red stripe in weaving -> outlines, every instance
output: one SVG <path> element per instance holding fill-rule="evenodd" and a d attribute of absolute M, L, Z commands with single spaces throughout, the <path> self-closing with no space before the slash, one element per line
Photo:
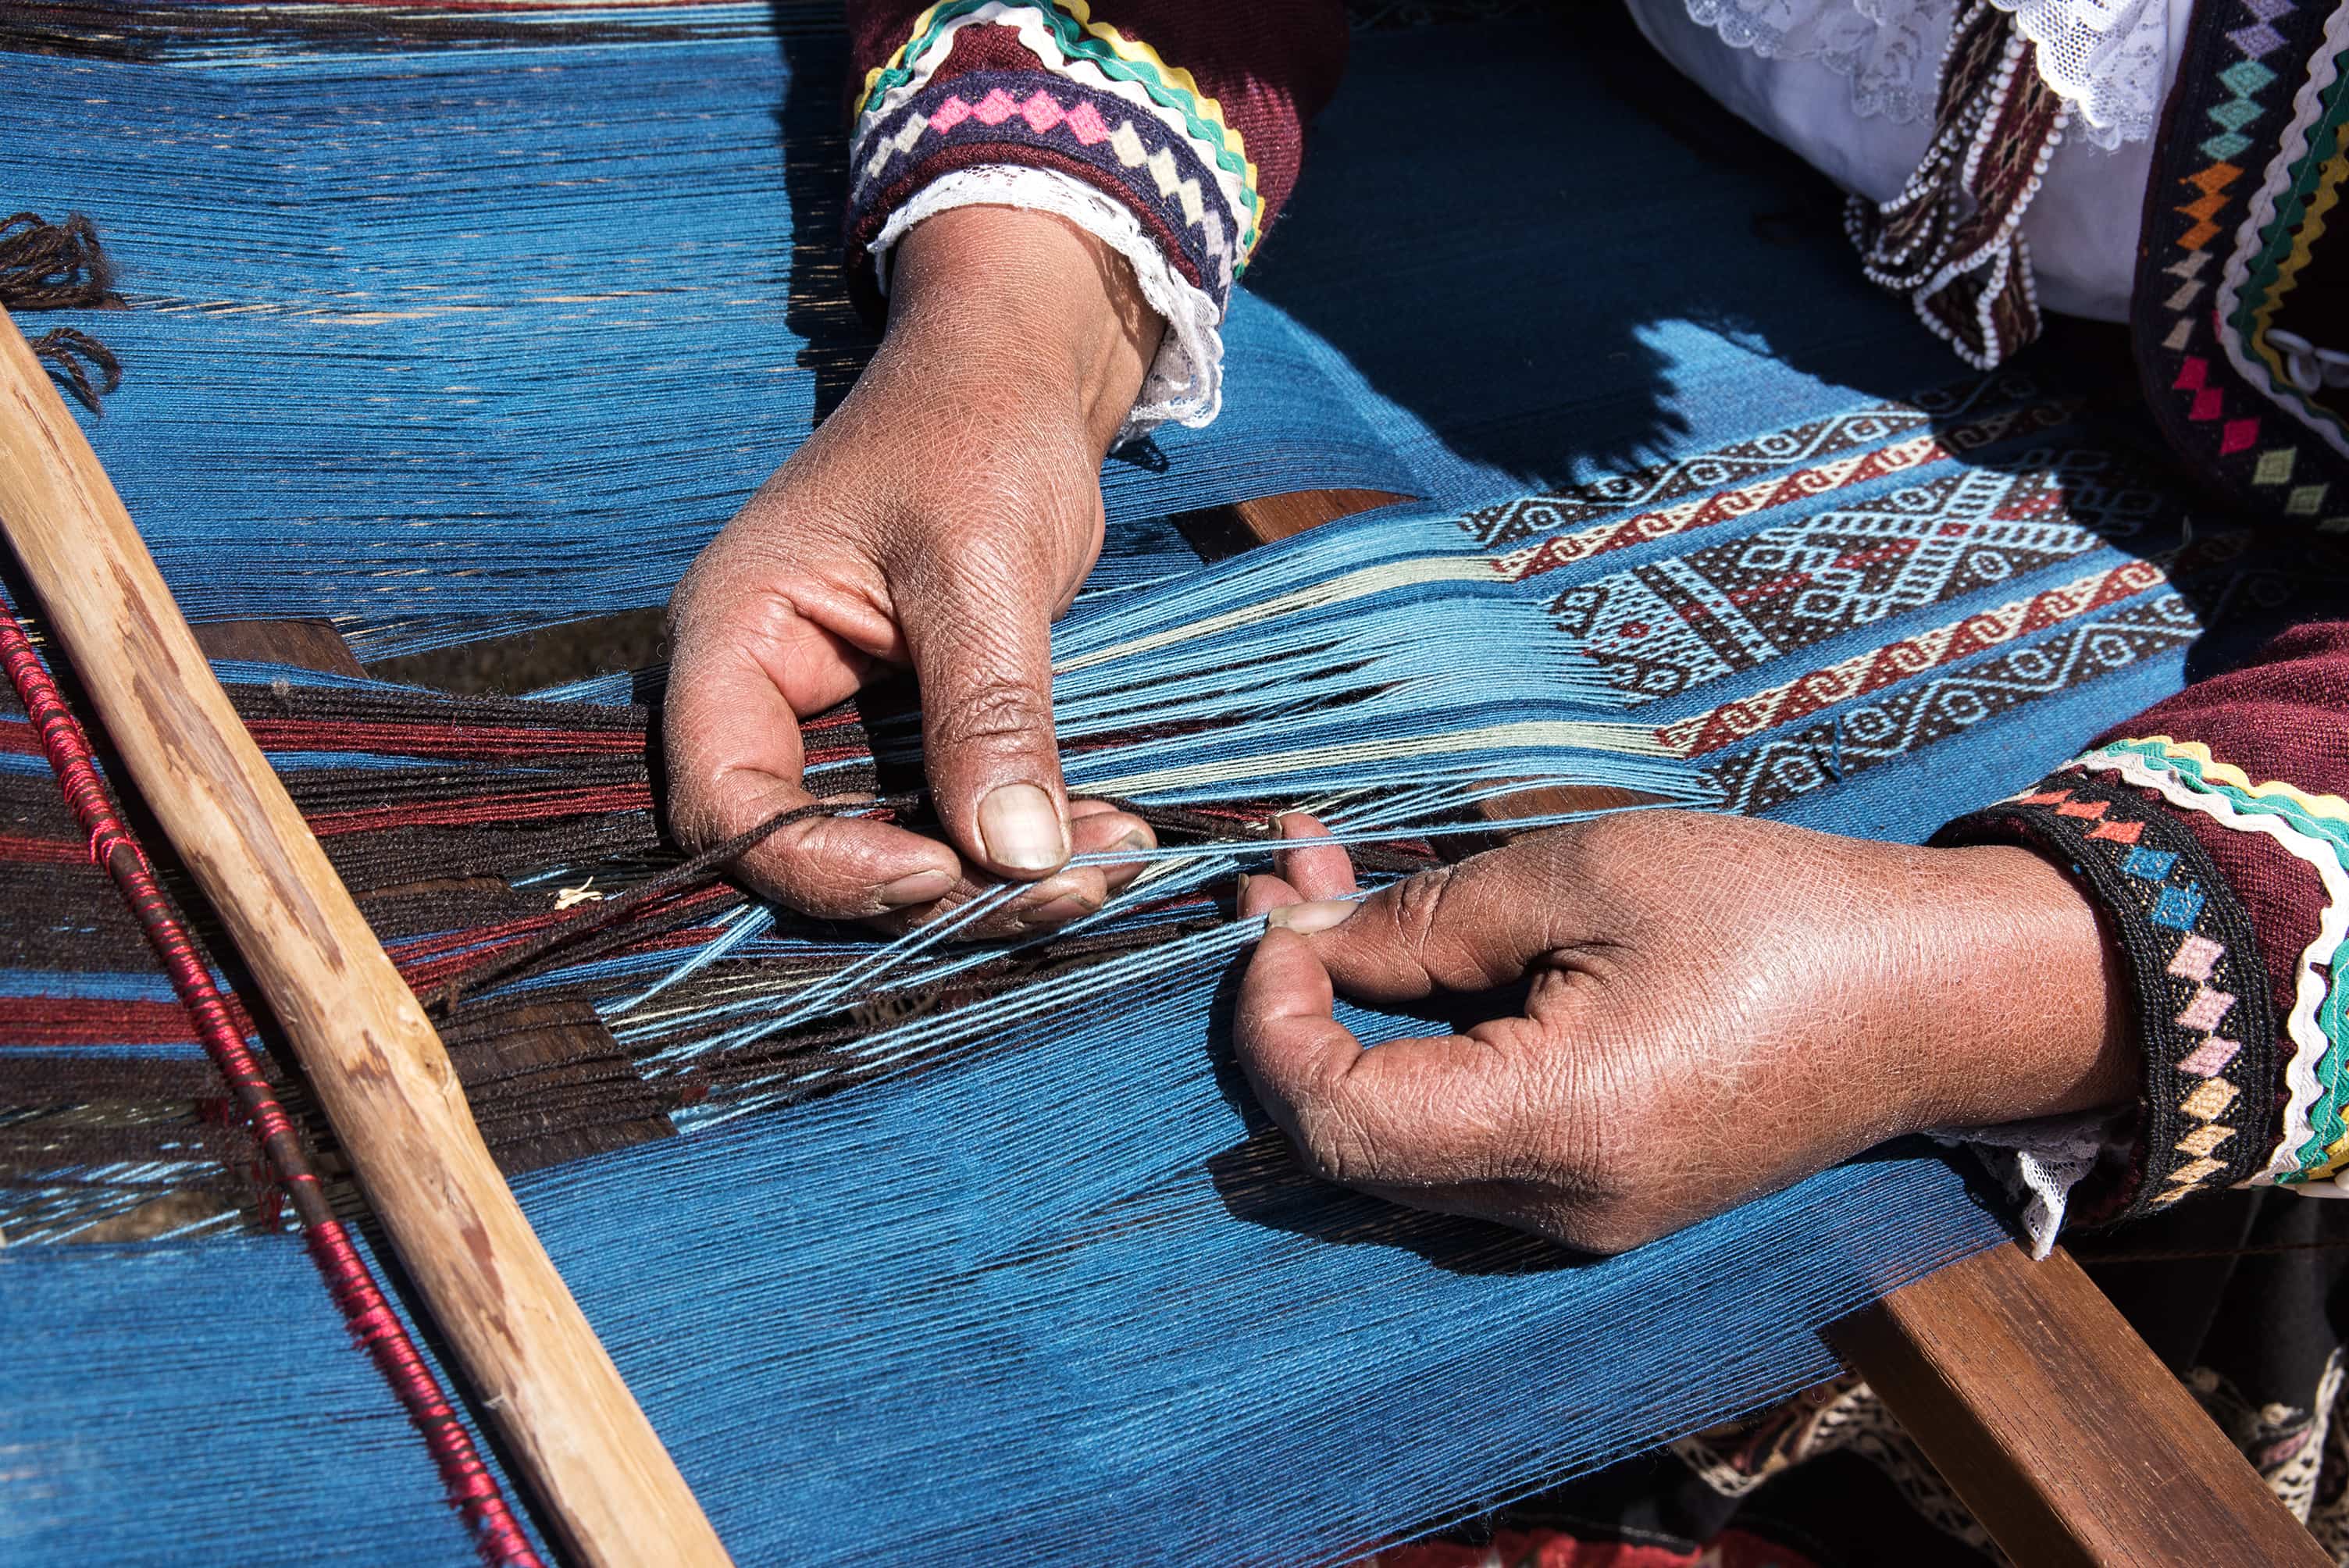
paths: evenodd
<path fill-rule="evenodd" d="M 68 804 L 88 835 L 91 858 L 107 867 L 150 939 L 215 1065 L 244 1109 L 284 1187 L 299 1192 L 308 1249 L 357 1343 L 367 1351 L 427 1445 L 450 1503 L 471 1532 L 481 1560 L 491 1568 L 543 1568 L 455 1411 L 338 1222 L 326 1213 L 315 1174 L 299 1157 L 298 1138 L 135 841 L 115 813 L 93 765 L 87 738 L 11 612 L 0 606 L 0 654 Z"/>
<path fill-rule="evenodd" d="M 88 846 L 79 841 L 0 833 L 0 861 L 16 864 L 84 864 L 88 859 Z"/>
<path fill-rule="evenodd" d="M 270 751 L 357 752 L 449 759 L 535 759 L 547 757 L 641 754 L 646 747 L 642 729 L 591 731 L 525 727 L 481 727 L 365 720 L 259 719 L 248 720 L 247 727 L 258 745 Z"/>
<path fill-rule="evenodd" d="M 425 826 L 463 826 L 499 821 L 542 820 L 553 817 L 598 815 L 652 809 L 652 796 L 648 783 L 599 788 L 533 791 L 485 798 L 478 795 L 446 800 L 323 813 L 305 819 L 317 837 Z"/>

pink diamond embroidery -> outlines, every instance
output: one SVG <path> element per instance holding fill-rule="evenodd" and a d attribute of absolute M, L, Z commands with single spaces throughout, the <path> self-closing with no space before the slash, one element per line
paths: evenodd
<path fill-rule="evenodd" d="M 1090 101 L 1081 101 L 1064 116 L 1066 126 L 1082 145 L 1091 146 L 1112 134 Z"/>
<path fill-rule="evenodd" d="M 973 112 L 982 123 L 989 127 L 998 126 L 1019 111 L 1019 105 L 999 87 L 991 90 L 975 108 Z"/>
<path fill-rule="evenodd" d="M 2183 362 L 2178 375 L 2173 385 L 2173 390 L 2199 390 L 2206 385 L 2209 363 L 2200 356 L 2187 356 Z"/>
<path fill-rule="evenodd" d="M 2240 1050 L 2240 1042 L 2214 1037 L 2180 1061 L 2178 1065 L 2181 1071 L 2202 1078 L 2209 1078 L 2222 1071 Z"/>
<path fill-rule="evenodd" d="M 949 130 L 973 113 L 972 106 L 961 97 L 950 97 L 929 118 L 928 123 L 935 131 L 944 132 Z"/>
<path fill-rule="evenodd" d="M 1039 135 L 1061 122 L 1064 113 L 1062 107 L 1045 91 L 1039 89 L 1026 101 L 1021 112 L 1031 129 Z"/>
<path fill-rule="evenodd" d="M 2208 980 L 2216 961 L 2225 951 L 2222 945 L 2204 936 L 2190 934 L 2184 939 L 2167 971 L 2171 975 L 2200 981 Z"/>
<path fill-rule="evenodd" d="M 2231 995 L 2204 985 L 2199 987 L 2192 1000 L 2175 1020 L 2179 1026 L 2201 1031 L 2214 1030 L 2223 1019 L 2236 997 Z"/>
<path fill-rule="evenodd" d="M 2196 421 L 2207 421 L 2218 418 L 2223 411 L 2224 402 L 2223 393 L 2218 387 L 2204 387 L 2197 393 L 2189 407 L 2189 417 Z"/>
<path fill-rule="evenodd" d="M 2230 455 L 2252 446 L 2259 438 L 2260 422 L 2256 418 L 2243 418 L 2227 421 L 2221 428 L 2220 455 Z"/>

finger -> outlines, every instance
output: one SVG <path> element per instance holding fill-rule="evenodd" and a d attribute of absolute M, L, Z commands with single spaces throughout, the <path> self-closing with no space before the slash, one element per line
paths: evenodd
<path fill-rule="evenodd" d="M 1236 904 L 1239 918 L 1249 919 L 1268 915 L 1273 910 L 1307 902 L 1300 892 L 1276 873 L 1243 873 L 1239 879 Z"/>
<path fill-rule="evenodd" d="M 1493 1152 L 1506 1146 L 1516 1074 L 1509 1056 L 1467 1036 L 1396 1040 L 1368 1050 L 1334 1017 L 1332 980 L 1308 939 L 1276 926 L 1259 944 L 1241 976 L 1234 1033 L 1237 1057 L 1267 1110 L 1291 1138 L 1311 1170 L 1345 1184 L 1420 1188 L 1500 1179 Z"/>
<path fill-rule="evenodd" d="M 1010 880 L 1035 881 L 1058 870 L 1071 854 L 1070 815 L 1052 725 L 1049 633 L 1051 593 L 1033 569 L 1015 558 L 977 555 L 937 568 L 934 579 L 901 593 L 901 610 L 921 692 L 926 765 L 936 811 L 952 842 L 989 872 Z"/>
<path fill-rule="evenodd" d="M 812 799 L 802 786 L 800 717 L 773 666 L 790 661 L 802 639 L 789 627 L 779 640 L 741 637 L 722 630 L 695 640 L 672 672 L 665 726 L 672 827 L 689 846 L 721 842 Z M 962 865 L 949 847 L 898 828 L 849 818 L 814 817 L 786 826 L 744 855 L 736 871 L 757 890 L 802 912 L 835 918 L 857 918 L 935 899 L 957 882 Z M 836 661 L 826 679 L 799 682 L 811 712 L 845 697 L 854 688 L 854 675 Z M 822 637 L 802 624 L 796 631 Z"/>
<path fill-rule="evenodd" d="M 1307 900 L 1327 900 L 1349 896 L 1359 891 L 1350 858 L 1342 845 L 1324 843 L 1302 848 L 1281 850 L 1276 856 L 1276 864 L 1283 879 Z M 1317 819 L 1304 812 L 1291 812 L 1279 817 L 1278 824 L 1285 839 L 1326 839 L 1330 830 Z"/>
<path fill-rule="evenodd" d="M 1019 893 L 957 925 L 948 938 L 955 941 L 995 940 L 1037 934 L 1097 912 L 1136 877 L 1145 862 L 1134 861 L 1068 867 L 1036 882 L 1014 884 Z M 1071 836 L 1074 853 L 1084 855 L 1153 849 L 1157 845 L 1154 830 L 1141 819 L 1097 799 L 1071 802 Z M 982 894 L 1007 885 L 999 880 L 967 870 L 961 878 L 936 900 L 892 912 L 870 922 L 879 929 L 901 934 L 951 916 Z"/>
<path fill-rule="evenodd" d="M 1145 852 L 1157 847 L 1154 831 L 1144 820 L 1101 800 L 1079 799 L 1070 802 L 1072 854 L 1081 855 L 1116 853 L 1123 851 Z M 1106 862 L 1098 867 L 1108 892 L 1112 895 L 1124 890 L 1140 873 L 1147 862 L 1138 860 Z"/>
<path fill-rule="evenodd" d="M 1315 952 L 1343 993 L 1367 1001 L 1393 1002 L 1415 999 L 1439 990 L 1470 992 L 1493 988 L 1519 979 L 1530 964 L 1557 947 L 1564 891 L 1551 887 L 1532 858 L 1504 850 L 1420 873 L 1382 890 L 1359 905 L 1320 900 L 1274 913 L 1274 923 L 1311 934 Z"/>

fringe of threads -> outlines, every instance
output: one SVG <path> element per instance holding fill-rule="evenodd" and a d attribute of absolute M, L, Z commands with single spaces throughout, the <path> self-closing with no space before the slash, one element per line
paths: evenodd
<path fill-rule="evenodd" d="M 306 1246 L 356 1343 L 368 1354 L 431 1452 L 450 1504 L 466 1524 L 485 1568 L 544 1568 L 446 1395 L 331 1209 L 289 1119 L 138 844 L 114 810 L 92 762 L 88 740 L 12 612 L 0 603 L 0 655 L 77 820 L 89 835 L 90 858 L 109 871 L 163 963 L 211 1057 L 236 1098 L 305 1233 Z"/>

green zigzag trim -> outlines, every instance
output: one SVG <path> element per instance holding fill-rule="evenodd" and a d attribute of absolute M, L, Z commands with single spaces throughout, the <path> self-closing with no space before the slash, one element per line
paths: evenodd
<path fill-rule="evenodd" d="M 1154 101 L 1181 114 L 1194 139 L 1213 147 L 1217 166 L 1239 177 L 1243 202 L 1248 210 L 1236 276 L 1252 253 L 1258 235 L 1259 196 L 1247 176 L 1246 159 L 1228 146 L 1222 128 L 1198 115 L 1194 96 L 1166 82 L 1153 67 L 1122 58 L 1082 30 L 1074 18 L 1046 0 L 1007 0 L 1039 14 L 1054 33 L 1065 52 L 1081 57 L 1113 78 L 1139 83 Z M 925 52 L 949 23 L 988 4 L 991 0 L 947 0 L 935 8 L 930 26 L 904 46 L 903 57 L 909 61 Z M 859 108 L 860 115 L 870 112 L 889 91 L 913 78 L 912 67 L 903 65 L 883 70 Z"/>
<path fill-rule="evenodd" d="M 2083 756 L 2084 762 L 2104 756 L 2127 755 L 2158 771 L 2167 772 L 2197 792 L 2226 798 L 2240 813 L 2285 817 L 2304 836 L 2330 844 L 2345 870 L 2349 870 L 2349 823 L 2314 815 L 2286 795 L 2254 796 L 2236 787 L 2206 778 L 2199 759 L 2175 755 L 2153 741 L 2122 741 L 2102 747 Z M 2310 1110 L 2312 1139 L 2294 1153 L 2302 1178 L 2322 1161 L 2326 1150 L 2346 1131 L 2342 1115 L 2344 1071 L 2349 1071 L 2349 986 L 2337 973 L 2342 959 L 2336 954 L 2335 975 L 2315 1016 L 2329 1046 L 2315 1068 L 2315 1076 L 2323 1092 Z"/>
<path fill-rule="evenodd" d="M 2349 128 L 2349 49 L 2334 57 L 2335 78 L 2327 89 L 2325 111 L 2310 129 L 2306 154 L 2292 172 L 2292 180 L 2277 206 L 2273 221 L 2261 233 L 2261 248 L 2230 321 L 2248 346 L 2257 311 L 2278 281 L 2282 261 L 2290 254 L 2323 170 L 2339 149 L 2344 128 Z M 2342 422 L 2326 409 L 2287 387 L 2279 387 L 2281 394 L 2292 396 L 2305 408 L 2337 424 Z"/>

